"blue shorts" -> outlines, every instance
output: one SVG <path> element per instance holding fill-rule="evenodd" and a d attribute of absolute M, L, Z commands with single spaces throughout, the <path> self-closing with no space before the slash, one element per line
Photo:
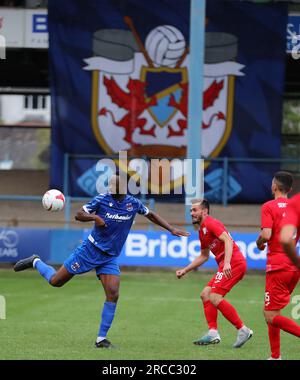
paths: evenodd
<path fill-rule="evenodd" d="M 72 254 L 65 260 L 64 265 L 68 272 L 75 275 L 85 273 L 90 271 L 94 269 L 96 270 L 96 275 L 103 274 L 108 274 L 120 276 L 120 271 L 119 267 L 117 263 L 117 257 L 108 255 L 92 244 L 89 240 L 85 240 L 82 245 L 78 246 Z"/>

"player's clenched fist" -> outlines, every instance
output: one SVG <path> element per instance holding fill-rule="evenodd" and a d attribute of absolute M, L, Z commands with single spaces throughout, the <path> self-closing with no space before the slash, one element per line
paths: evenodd
<path fill-rule="evenodd" d="M 107 227 L 106 226 L 106 224 L 104 220 L 100 217 L 96 215 L 95 215 L 94 219 L 95 223 L 95 226 L 101 228 Z"/>
<path fill-rule="evenodd" d="M 179 279 L 185 275 L 186 273 L 185 269 L 180 270 L 176 271 L 176 275 L 178 279 Z"/>

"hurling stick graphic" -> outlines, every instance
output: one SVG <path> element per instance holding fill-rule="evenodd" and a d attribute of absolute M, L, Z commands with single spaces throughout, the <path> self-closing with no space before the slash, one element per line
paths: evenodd
<path fill-rule="evenodd" d="M 125 23 L 127 24 L 131 31 L 139 47 L 147 62 L 150 67 L 154 67 L 154 65 L 145 48 L 137 32 L 132 20 L 129 16 L 125 16 L 124 19 Z"/>
<path fill-rule="evenodd" d="M 188 45 L 185 49 L 185 50 L 179 61 L 177 62 L 176 67 L 177 68 L 179 68 L 188 54 L 189 54 L 189 47 Z M 206 27 L 209 21 L 207 17 L 205 20 L 205 25 Z"/>
<path fill-rule="evenodd" d="M 184 51 L 183 55 L 181 57 L 178 61 L 175 67 L 175 68 L 179 68 L 188 54 L 189 52 L 189 47 L 187 46 Z"/>

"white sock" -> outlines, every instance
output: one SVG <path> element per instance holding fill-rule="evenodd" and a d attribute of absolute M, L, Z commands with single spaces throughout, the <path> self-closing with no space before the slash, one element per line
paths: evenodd
<path fill-rule="evenodd" d="M 218 330 L 214 329 L 209 329 L 208 334 L 212 336 L 214 336 L 218 334 Z"/>
<path fill-rule="evenodd" d="M 40 260 L 40 258 L 35 258 L 33 262 L 33 268 L 35 268 L 35 265 L 38 260 Z"/>
<path fill-rule="evenodd" d="M 272 356 L 267 359 L 269 360 L 282 360 L 281 356 L 277 357 L 279 358 L 273 358 Z"/>
<path fill-rule="evenodd" d="M 98 343 L 104 340 L 105 339 L 107 338 L 105 337 L 98 336 L 96 340 L 97 344 Z"/>

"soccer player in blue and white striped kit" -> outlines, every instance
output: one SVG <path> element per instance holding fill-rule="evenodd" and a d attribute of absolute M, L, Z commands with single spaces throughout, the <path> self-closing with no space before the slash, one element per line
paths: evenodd
<path fill-rule="evenodd" d="M 189 236 L 188 232 L 182 231 L 172 226 L 156 213 L 150 210 L 138 199 L 119 190 L 120 184 L 120 176 L 117 174 L 112 177 L 116 191 L 98 195 L 91 201 L 83 206 L 77 213 L 75 219 L 84 222 L 94 221 L 94 227 L 91 233 L 85 241 L 79 246 L 75 250 L 66 260 L 58 271 L 41 260 L 38 255 L 34 255 L 25 259 L 18 261 L 13 268 L 17 272 L 33 267 L 46 279 L 51 286 L 60 287 L 69 281 L 74 275 L 84 273 L 95 269 L 97 276 L 102 283 L 106 296 L 106 300 L 103 307 L 101 321 L 97 338 L 95 344 L 96 348 L 112 348 L 113 346 L 107 338 L 107 333 L 113 321 L 119 294 L 120 272 L 117 259 L 120 254 L 133 222 L 134 218 L 137 213 L 145 216 L 152 222 L 164 228 L 176 236 Z"/>

